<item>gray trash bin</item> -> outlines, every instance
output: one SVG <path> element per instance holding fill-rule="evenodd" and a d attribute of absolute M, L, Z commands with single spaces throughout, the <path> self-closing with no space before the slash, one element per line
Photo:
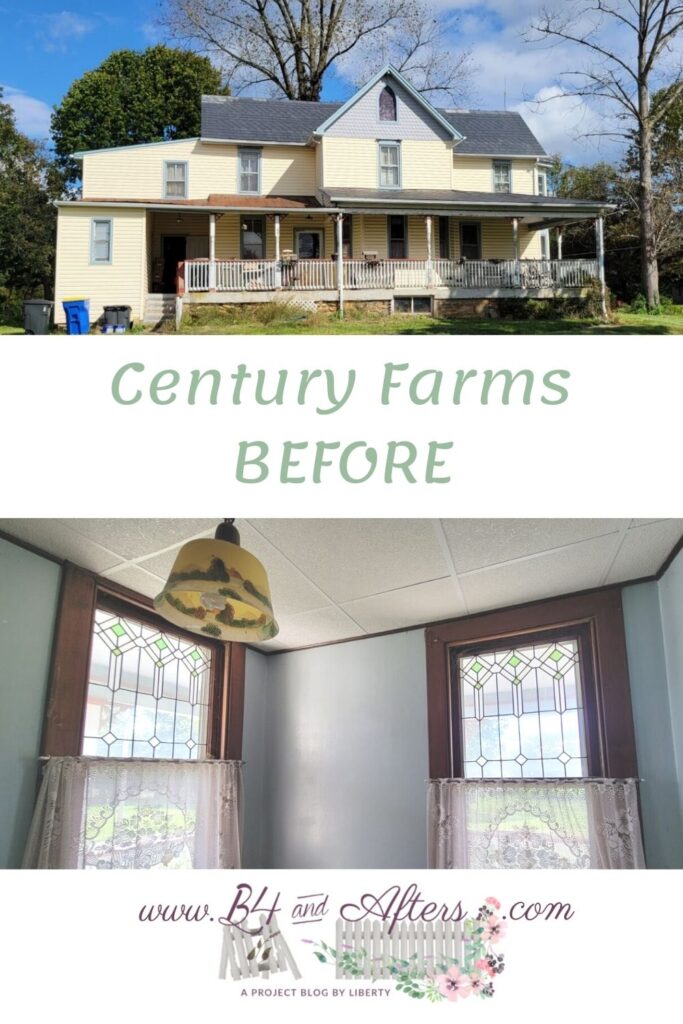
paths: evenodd
<path fill-rule="evenodd" d="M 122 327 L 126 330 L 129 330 L 131 325 L 131 314 L 132 310 L 130 306 L 118 305 L 109 305 L 104 307 L 103 316 L 103 324 L 107 326 L 116 327 Z"/>
<path fill-rule="evenodd" d="M 34 299 L 30 300 L 25 300 L 23 304 L 24 322 L 24 327 L 26 334 L 37 335 L 46 334 L 49 332 L 54 304 L 52 301 L 41 299 Z"/>

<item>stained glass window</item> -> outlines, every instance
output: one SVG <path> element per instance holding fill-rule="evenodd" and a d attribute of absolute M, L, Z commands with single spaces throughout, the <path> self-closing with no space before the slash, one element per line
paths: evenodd
<path fill-rule="evenodd" d="M 475 778 L 527 778 L 582 777 L 588 774 L 579 645 L 577 638 L 569 638 L 547 642 L 525 642 L 518 646 L 467 654 L 454 653 L 460 700 L 464 776 Z"/>
<path fill-rule="evenodd" d="M 211 651 L 206 647 L 132 618 L 98 608 L 95 614 L 82 751 L 85 756 L 201 759 L 206 757 L 210 695 Z"/>
<path fill-rule="evenodd" d="M 379 117 L 380 121 L 397 121 L 397 106 L 396 95 L 390 87 L 386 86 L 381 92 L 379 98 Z"/>

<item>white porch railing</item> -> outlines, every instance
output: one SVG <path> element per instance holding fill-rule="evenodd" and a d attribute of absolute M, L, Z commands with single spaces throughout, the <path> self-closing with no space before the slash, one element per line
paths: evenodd
<path fill-rule="evenodd" d="M 391 290 L 447 288 L 481 290 L 512 290 L 516 291 L 583 287 L 599 277 L 598 261 L 594 259 L 538 260 L 481 260 L 461 261 L 437 259 L 430 262 L 425 260 L 381 260 L 377 262 L 353 259 L 343 261 L 343 287 L 349 290 Z M 221 292 L 289 290 L 296 291 L 338 289 L 338 263 L 333 260 L 300 260 L 290 263 L 274 261 L 204 260 L 187 260 L 184 265 L 184 288 L 188 292 L 216 291 Z"/>

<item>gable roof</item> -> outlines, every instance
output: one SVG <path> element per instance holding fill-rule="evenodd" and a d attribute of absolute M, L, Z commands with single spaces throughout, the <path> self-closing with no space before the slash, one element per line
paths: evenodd
<path fill-rule="evenodd" d="M 403 76 L 391 65 L 386 65 L 334 112 L 318 127 L 317 132 L 322 134 L 351 108 L 370 90 L 379 82 L 385 78 L 392 78 L 405 89 L 425 112 L 438 122 L 454 140 L 462 139 L 461 133 L 428 101 L 424 95 L 418 92 L 407 79 Z"/>
<path fill-rule="evenodd" d="M 305 101 L 235 98 L 218 96 L 202 96 L 201 138 L 249 143 L 280 143 L 294 145 L 306 145 L 316 131 L 325 128 L 348 104 Z M 466 155 L 519 156 L 541 157 L 547 154 L 519 113 L 505 111 L 441 110 L 435 112 L 447 123 L 454 139 L 460 137 L 455 146 L 455 153 Z"/>
<path fill-rule="evenodd" d="M 445 110 L 444 115 L 453 126 L 465 137 L 456 147 L 455 152 L 459 154 L 533 156 L 546 156 L 546 152 L 519 113 L 506 111 L 491 111 L 469 110 L 465 111 Z"/>

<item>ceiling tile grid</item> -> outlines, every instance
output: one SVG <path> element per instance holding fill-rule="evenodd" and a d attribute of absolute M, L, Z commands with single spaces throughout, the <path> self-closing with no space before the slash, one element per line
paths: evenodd
<path fill-rule="evenodd" d="M 277 651 L 357 637 L 655 575 L 683 534 L 683 519 L 444 519 L 254 519 L 236 521 L 243 545 L 267 566 L 280 634 L 260 647 Z M 139 519 L 0 520 L 0 530 L 58 557 L 67 559 L 152 598 L 160 591 L 180 546 L 188 540 L 213 535 L 216 519 Z"/>

